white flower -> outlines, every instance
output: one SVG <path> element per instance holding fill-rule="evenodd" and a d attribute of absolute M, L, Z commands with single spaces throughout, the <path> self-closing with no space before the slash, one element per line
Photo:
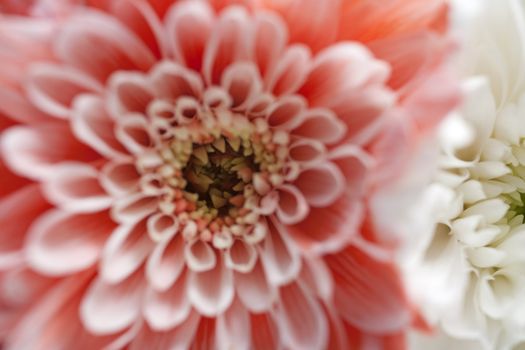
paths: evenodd
<path fill-rule="evenodd" d="M 466 78 L 464 84 L 465 99 L 462 107 L 443 124 L 441 136 L 442 150 L 441 170 L 427 191 L 434 202 L 438 223 L 424 253 L 419 258 L 417 267 L 412 270 L 413 292 L 425 306 L 425 315 L 430 322 L 440 324 L 444 333 L 453 338 L 477 340 L 479 348 L 494 349 L 508 349 L 525 340 L 525 2 L 519 0 L 479 1 L 480 11 L 467 27 L 461 65 Z M 462 349 L 461 342 L 448 342 L 448 349 Z M 465 8 L 461 1 L 456 1 L 457 14 Z"/>

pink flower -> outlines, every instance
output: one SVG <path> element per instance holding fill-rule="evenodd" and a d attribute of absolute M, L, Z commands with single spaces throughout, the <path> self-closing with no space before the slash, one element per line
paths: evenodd
<path fill-rule="evenodd" d="M 379 6 L 373 1 L 239 1 L 150 1 L 109 0 L 92 2 L 62 16 L 36 19 L 5 16 L 0 24 L 0 96 L 2 171 L 0 233 L 0 325 L 7 349 L 174 349 L 249 349 L 343 349 L 372 346 L 395 349 L 403 348 L 403 332 L 417 321 L 417 313 L 407 296 L 393 254 L 405 238 L 389 226 L 380 199 L 396 185 L 420 150 L 420 144 L 457 99 L 455 83 L 447 77 L 443 62 L 450 46 L 444 32 L 447 13 L 442 1 L 389 1 Z"/>

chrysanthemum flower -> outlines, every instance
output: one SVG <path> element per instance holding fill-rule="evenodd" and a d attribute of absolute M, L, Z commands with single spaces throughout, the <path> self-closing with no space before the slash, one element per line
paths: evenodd
<path fill-rule="evenodd" d="M 443 168 L 435 185 L 449 193 L 445 210 L 440 213 L 440 220 L 422 265 L 424 274 L 439 270 L 443 285 L 432 290 L 441 309 L 428 309 L 430 316 L 442 324 L 445 333 L 453 337 L 475 341 L 475 348 L 498 349 L 513 349 L 516 344 L 525 340 L 525 267 L 524 263 L 525 235 L 524 217 L 525 211 L 525 122 L 524 118 L 525 106 L 525 9 L 521 1 L 508 0 L 496 3 L 484 2 L 477 17 L 468 27 L 464 57 L 464 70 L 467 76 L 464 84 L 465 100 L 462 109 L 445 124 L 443 143 Z M 434 293 L 445 288 L 453 307 L 443 308 L 444 299 Z"/>
<path fill-rule="evenodd" d="M 94 1 L 53 18 L 3 16 L 0 26 L 0 111 L 2 115 L 2 178 L 0 270 L 1 327 L 7 349 L 96 349 L 100 348 L 159 349 L 295 349 L 402 348 L 404 331 L 418 316 L 407 297 L 393 256 L 405 237 L 388 220 L 400 211 L 392 206 L 408 167 L 419 154 L 422 140 L 455 103 L 457 93 L 442 64 L 450 45 L 445 35 L 446 7 L 442 1 L 392 1 L 379 5 L 372 1 L 257 1 L 235 5 L 235 1 Z"/>

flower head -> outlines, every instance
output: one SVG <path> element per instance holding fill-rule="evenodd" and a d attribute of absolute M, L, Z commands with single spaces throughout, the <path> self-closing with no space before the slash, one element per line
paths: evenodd
<path fill-rule="evenodd" d="M 229 1 L 92 1 L 59 19 L 44 18 L 21 30 L 15 17 L 0 25 L 0 39 L 9 49 L 0 58 L 9 67 L 23 67 L 12 74 L 2 74 L 1 112 L 17 123 L 3 132 L 1 142 L 5 171 L 28 179 L 30 184 L 17 191 L 10 182 L 2 205 L 19 218 L 2 218 L 18 235 L 2 256 L 2 285 L 28 283 L 38 295 L 6 295 L 3 302 L 12 310 L 6 342 L 10 348 L 69 348 L 74 340 L 80 348 L 189 348 L 346 348 L 370 341 L 398 344 L 415 317 L 393 260 L 394 251 L 405 237 L 387 231 L 381 200 L 418 152 L 420 141 L 456 102 L 455 84 L 447 78 L 442 62 L 450 48 L 443 32 L 444 8 L 439 0 L 429 8 L 393 1 L 398 6 L 415 9 L 419 19 L 399 33 L 389 29 L 389 23 L 405 19 L 402 9 L 383 16 L 373 3 L 292 1 L 283 6 L 264 2 L 236 5 Z M 372 11 L 367 23 L 354 32 L 343 24 L 366 10 Z M 82 338 L 63 339 L 64 326 Z M 443 82 L 440 96 L 434 97 L 434 82 Z M 368 26 L 381 26 L 385 29 L 373 34 Z M 297 16 L 297 6 L 303 6 L 306 13 Z M 413 64 L 408 68 L 402 66 L 409 57 Z"/>

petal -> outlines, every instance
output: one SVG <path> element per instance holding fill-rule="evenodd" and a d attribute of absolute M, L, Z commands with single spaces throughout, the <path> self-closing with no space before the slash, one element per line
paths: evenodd
<path fill-rule="evenodd" d="M 168 42 L 175 57 L 176 61 L 195 71 L 199 71 L 202 66 L 204 51 L 211 33 L 214 17 L 213 11 L 206 2 L 182 2 L 172 6 L 165 20 L 168 37 Z"/>
<path fill-rule="evenodd" d="M 296 162 L 301 165 L 306 166 L 318 163 L 326 158 L 326 149 L 324 145 L 319 141 L 301 138 L 293 141 L 289 147 L 289 155 L 290 159 Z"/>
<path fill-rule="evenodd" d="M 318 207 L 325 207 L 330 205 L 342 195 L 345 189 L 346 182 L 344 177 L 340 170 L 332 162 L 327 162 L 315 165 L 302 171 L 299 176 L 294 182 L 294 184 L 303 195 L 306 200 L 311 206 Z"/>
<path fill-rule="evenodd" d="M 135 224 L 119 225 L 112 233 L 103 250 L 101 259 L 100 272 L 101 277 L 105 282 L 113 284 L 119 283 L 128 277 L 142 265 L 154 246 L 154 242 L 152 242 L 147 233 L 146 220 L 143 220 Z"/>
<path fill-rule="evenodd" d="M 8 266 L 12 263 L 22 260 L 22 251 L 27 236 L 27 232 L 31 224 L 43 213 L 49 208 L 49 204 L 44 199 L 37 185 L 31 185 L 20 189 L 4 197 L 0 200 L 0 224 L 2 228 L 0 231 L 0 267 Z"/>
<path fill-rule="evenodd" d="M 327 109 L 318 108 L 316 109 L 310 109 L 303 114 L 301 118 L 302 121 L 300 125 L 292 131 L 292 134 L 317 140 L 326 144 L 331 144 L 336 143 L 342 139 L 346 133 L 346 125 L 340 120 L 337 117 L 331 110 Z"/>
<path fill-rule="evenodd" d="M 151 83 L 157 97 L 174 100 L 182 96 L 198 97 L 202 94 L 203 88 L 203 84 L 199 75 L 195 72 L 179 64 L 168 61 L 165 61 L 155 66 L 150 75 Z"/>
<path fill-rule="evenodd" d="M 30 228 L 26 249 L 26 256 L 31 267 L 38 271 L 47 275 L 66 275 L 81 271 L 95 264 L 100 256 L 105 242 L 115 227 L 106 212 L 86 215 L 69 213 L 58 210 L 52 210 L 38 218 Z"/>
<path fill-rule="evenodd" d="M 251 332 L 250 315 L 241 303 L 235 300 L 227 311 L 218 316 L 216 324 L 216 339 L 217 348 L 233 348 L 241 350 L 249 350 L 251 347 L 251 337 L 250 330 Z"/>
<path fill-rule="evenodd" d="M 158 142 L 157 136 L 148 121 L 140 114 L 129 114 L 116 125 L 115 131 L 115 135 L 118 141 L 132 154 L 136 154 L 140 155 L 153 148 Z"/>
<path fill-rule="evenodd" d="M 311 53 L 308 47 L 300 45 L 291 45 L 286 49 L 277 62 L 274 69 L 271 70 L 265 77 L 265 87 L 267 91 L 271 91 L 274 95 L 279 96 L 295 93 L 304 84 L 309 72 L 311 64 Z"/>
<path fill-rule="evenodd" d="M 254 313 L 260 313 L 270 310 L 277 297 L 276 288 L 269 284 L 264 271 L 263 266 L 259 259 L 252 270 L 248 273 L 235 272 L 235 286 L 237 295 L 247 309 Z"/>
<path fill-rule="evenodd" d="M 359 202 L 346 195 L 342 195 L 338 200 L 328 207 L 313 209 L 307 217 L 299 223 L 292 226 L 287 227 L 287 231 L 303 252 L 313 252 L 317 254 L 323 254 L 341 250 L 359 234 L 361 225 L 365 216 L 364 206 Z"/>
<path fill-rule="evenodd" d="M 22 123 L 34 124 L 48 121 L 51 118 L 46 114 L 34 106 L 27 98 L 25 94 L 14 89 L 2 86 L 0 86 L 0 113 L 4 115 L 11 120 Z"/>
<path fill-rule="evenodd" d="M 111 113 L 114 119 L 118 119 L 131 112 L 135 112 L 145 114 L 149 103 L 153 100 L 154 92 L 152 86 L 145 75 L 137 72 L 117 72 L 110 77 L 108 84 L 108 109 Z"/>
<path fill-rule="evenodd" d="M 384 62 L 374 59 L 372 55 L 365 47 L 355 43 L 340 43 L 324 50 L 315 57 L 312 68 L 306 81 L 300 91 L 309 101 L 311 106 L 330 108 L 348 126 L 347 136 L 361 142 L 368 140 L 376 129 L 384 110 L 393 104 L 395 99 L 393 93 L 384 86 L 389 74 L 389 68 Z"/>
<path fill-rule="evenodd" d="M 279 296 L 279 301 L 276 314 L 276 321 L 278 324 L 285 343 L 291 348 L 296 349 L 321 349 L 326 347 L 328 339 L 328 323 L 322 309 L 318 303 L 306 289 L 296 283 L 293 283 L 280 288 Z"/>
<path fill-rule="evenodd" d="M 259 252 L 268 281 L 273 285 L 282 285 L 294 280 L 300 272 L 301 264 L 300 256 L 298 251 L 289 240 L 286 232 L 280 224 L 273 223 L 268 225 L 269 230 Z"/>
<path fill-rule="evenodd" d="M 80 316 L 84 326 L 90 332 L 96 335 L 102 335 L 111 334 L 123 330 L 131 325 L 140 315 L 141 301 L 143 294 L 143 289 L 144 281 L 140 272 L 133 275 L 117 284 L 109 284 L 100 278 L 94 280 L 85 294 L 80 306 Z"/>
<path fill-rule="evenodd" d="M 198 239 L 185 245 L 185 254 L 186 262 L 189 268 L 194 271 L 198 272 L 202 272 L 212 270 L 218 265 L 216 253 L 210 244 L 199 239 Z"/>
<path fill-rule="evenodd" d="M 105 15 L 100 12 L 89 12 L 82 15 L 74 16 L 62 27 L 56 42 L 55 51 L 58 57 L 68 65 L 86 72 L 103 82 L 116 70 L 137 70 L 146 71 L 153 65 L 156 60 L 152 53 L 134 34 L 112 17 Z"/>
<path fill-rule="evenodd" d="M 208 84 L 217 84 L 220 80 L 224 69 L 234 62 L 249 58 L 249 45 L 252 34 L 253 28 L 251 21 L 246 11 L 240 7 L 231 7 L 222 12 L 217 24 L 216 24 L 205 49 L 203 65 L 203 73 L 205 80 Z"/>
<path fill-rule="evenodd" d="M 282 185 L 279 189 L 279 200 L 276 214 L 280 221 L 285 224 L 293 224 L 301 221 L 309 214 L 309 207 L 307 202 L 303 195 L 295 186 L 289 185 Z"/>
<path fill-rule="evenodd" d="M 99 173 L 94 167 L 81 163 L 68 163 L 56 167 L 53 171 L 53 177 L 44 183 L 43 190 L 48 200 L 56 206 L 66 211 L 87 213 L 100 211 L 109 208 L 112 202 L 112 198 L 108 196 L 99 183 Z"/>
<path fill-rule="evenodd" d="M 82 72 L 70 67 L 47 64 L 37 64 L 32 66 L 29 75 L 28 82 L 26 87 L 28 96 L 35 105 L 43 111 L 53 116 L 63 118 L 69 118 L 71 114 L 71 106 L 74 98 L 83 93 L 90 92 L 102 93 L 103 89 L 102 85 L 96 80 L 87 75 Z"/>
<path fill-rule="evenodd" d="M 191 305 L 189 301 L 186 287 L 187 281 L 187 274 L 183 273 L 174 285 L 166 291 L 160 292 L 149 289 L 145 297 L 144 312 L 144 316 L 150 327 L 156 331 L 167 331 L 183 323 L 189 317 L 191 310 Z"/>
<path fill-rule="evenodd" d="M 307 105 L 307 101 L 303 98 L 296 95 L 282 97 L 274 103 L 270 105 L 267 116 L 268 124 L 272 127 L 278 127 L 286 130 L 290 130 L 298 126 L 302 123 L 301 117 Z"/>
<path fill-rule="evenodd" d="M 110 194 L 114 196 L 135 192 L 138 188 L 139 185 L 140 175 L 135 165 L 132 161 L 110 161 L 104 165 L 101 171 L 100 178 L 100 182 L 104 189 Z"/>
<path fill-rule="evenodd" d="M 127 152 L 115 137 L 114 132 L 115 124 L 105 110 L 103 100 L 93 95 L 84 95 L 74 100 L 72 119 L 72 128 L 77 138 L 86 144 L 106 158 L 121 158 L 126 156 Z"/>
<path fill-rule="evenodd" d="M 171 287 L 179 277 L 185 266 L 185 258 L 184 254 L 185 242 L 180 233 L 171 239 L 158 243 L 152 252 L 148 259 L 146 267 L 146 276 L 153 288 L 158 291 L 165 291 Z"/>
<path fill-rule="evenodd" d="M 286 46 L 288 39 L 288 35 L 286 25 L 280 17 L 270 12 L 257 12 L 255 16 L 255 23 L 254 54 L 254 60 L 257 64 L 261 76 L 263 77 L 272 72 Z"/>
<path fill-rule="evenodd" d="M 128 196 L 116 199 L 111 209 L 111 214 L 113 219 L 118 222 L 127 224 L 136 222 L 156 212 L 158 208 L 158 200 L 157 196 L 147 195 L 139 192 Z"/>
<path fill-rule="evenodd" d="M 261 313 L 257 314 L 253 313 L 251 315 L 251 323 L 252 345 L 255 350 L 262 350 L 273 349 L 280 350 L 283 348 L 280 334 L 279 330 L 277 326 L 268 313 Z"/>
<path fill-rule="evenodd" d="M 72 134 L 67 124 L 60 122 L 55 123 L 41 124 L 32 127 L 20 126 L 16 126 L 8 129 L 2 134 L 1 143 L 2 152 L 6 163 L 13 171 L 23 176 L 33 179 L 42 179 L 53 175 L 53 169 L 56 164 L 68 161 L 78 161 L 88 163 L 98 158 L 96 154 L 88 148 L 79 143 Z"/>
<path fill-rule="evenodd" d="M 133 340 L 130 345 L 130 350 L 156 349 L 163 350 L 185 350 L 190 348 L 191 342 L 195 339 L 199 324 L 200 318 L 199 314 L 196 312 L 191 312 L 187 320 L 174 329 L 166 332 L 154 332 L 147 327 L 143 327 L 140 333 Z"/>
<path fill-rule="evenodd" d="M 411 311 L 405 296 L 399 273 L 392 263 L 382 262 L 373 259 L 354 247 L 350 247 L 337 254 L 327 256 L 326 261 L 334 277 L 335 283 L 334 303 L 343 319 L 364 331 L 374 333 L 391 333 L 405 328 L 411 321 Z"/>
<path fill-rule="evenodd" d="M 232 107 L 236 109 L 246 108 L 254 98 L 260 94 L 261 89 L 261 85 L 259 73 L 256 67 L 251 63 L 238 62 L 232 64 L 225 69 L 221 78 L 221 85 L 229 94 L 232 98 Z"/>
<path fill-rule="evenodd" d="M 224 257 L 226 266 L 236 271 L 244 273 L 250 273 L 254 266 L 257 261 L 257 252 L 253 245 L 247 243 L 241 240 L 235 240 L 232 246 L 226 250 Z"/>
<path fill-rule="evenodd" d="M 217 316 L 229 308 L 233 300 L 234 296 L 233 280 L 232 271 L 226 267 L 220 258 L 214 268 L 208 271 L 202 272 L 190 272 L 188 288 L 188 294 L 193 307 L 203 315 L 209 317 Z"/>
<path fill-rule="evenodd" d="M 329 155 L 330 162 L 336 164 L 346 179 L 347 195 L 358 198 L 365 193 L 367 185 L 367 175 L 373 167 L 375 163 L 374 159 L 362 149 L 357 146 L 349 144 L 344 144 L 332 150 Z"/>

